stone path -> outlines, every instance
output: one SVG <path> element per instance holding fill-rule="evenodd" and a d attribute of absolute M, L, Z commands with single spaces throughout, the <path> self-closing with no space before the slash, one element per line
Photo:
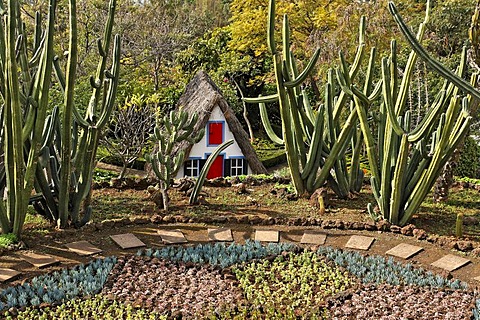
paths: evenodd
<path fill-rule="evenodd" d="M 341 237 L 334 232 L 311 230 L 293 231 L 287 232 L 263 228 L 254 230 L 254 239 L 263 242 L 298 242 L 305 245 L 324 245 L 329 237 Z M 205 241 L 220 241 L 225 242 L 251 238 L 251 233 L 240 230 L 232 230 L 228 228 L 208 228 L 198 228 L 197 232 L 205 234 Z M 383 251 L 384 254 L 405 260 L 415 258 L 421 258 L 422 254 L 428 254 L 428 250 L 423 247 L 409 244 L 402 241 L 396 241 L 396 244 Z M 151 233 L 144 232 L 145 235 L 159 237 L 164 245 L 184 244 L 190 242 L 185 235 L 188 227 L 174 227 L 177 229 L 152 229 Z M 38 268 L 45 268 L 62 262 L 62 254 L 51 256 L 38 252 L 24 251 L 13 254 L 19 258 Z M 452 254 L 448 254 L 430 264 L 432 267 L 450 272 L 462 268 L 472 262 L 469 259 Z M 146 247 L 146 243 L 142 239 L 142 233 L 137 233 L 138 237 L 132 233 L 126 233 L 108 236 L 119 247 L 124 250 Z M 380 242 L 377 237 L 352 234 L 343 246 L 348 249 L 369 251 L 374 243 Z M 87 241 L 79 241 L 61 245 L 72 252 L 81 256 L 95 256 L 102 252 L 102 248 L 97 248 Z M 17 278 L 26 270 L 18 270 L 14 266 L 10 268 L 0 268 L 0 282 L 7 282 Z M 480 281 L 480 275 L 472 273 L 471 278 Z M 54 247 L 59 251 L 66 250 Z M 154 247 L 157 243 L 150 243 Z"/>

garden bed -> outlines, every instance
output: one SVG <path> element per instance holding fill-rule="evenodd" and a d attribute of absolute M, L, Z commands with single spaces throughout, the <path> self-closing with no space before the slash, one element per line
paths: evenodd
<path fill-rule="evenodd" d="M 427 271 L 377 256 L 366 256 L 353 252 L 324 247 L 315 250 L 303 249 L 291 244 L 270 244 L 266 246 L 256 242 L 248 241 L 244 244 L 203 244 L 192 247 L 169 247 L 141 250 L 135 255 L 96 261 L 91 264 L 33 279 L 17 286 L 6 288 L 0 294 L 5 319 L 112 319 L 116 318 L 139 319 L 196 319 L 200 318 L 219 319 L 295 319 L 299 318 L 318 319 L 349 319 L 362 317 L 373 319 L 470 319 L 478 316 L 476 293 L 459 280 L 445 278 Z M 72 290 L 74 284 L 86 291 Z M 93 283 L 88 286 L 82 284 Z"/>

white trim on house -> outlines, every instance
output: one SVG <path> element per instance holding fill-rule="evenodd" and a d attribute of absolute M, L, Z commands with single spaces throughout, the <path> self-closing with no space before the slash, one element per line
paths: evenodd
<path fill-rule="evenodd" d="M 185 156 L 185 161 L 196 159 L 201 159 L 205 160 L 217 147 L 217 145 L 212 146 L 208 145 L 208 124 L 214 122 L 223 122 L 223 142 L 231 139 L 235 139 L 233 134 L 230 129 L 223 113 L 218 105 L 214 107 L 211 113 L 205 129 L 206 133 L 202 139 L 196 144 L 192 146 L 189 154 Z M 222 152 L 225 160 L 230 159 L 237 159 L 241 158 L 246 159 L 239 146 L 235 141 L 234 144 L 230 146 Z M 177 179 L 186 176 L 186 174 L 184 166 L 181 166 L 178 171 L 176 177 Z M 252 173 L 250 166 L 248 166 L 248 174 Z"/>

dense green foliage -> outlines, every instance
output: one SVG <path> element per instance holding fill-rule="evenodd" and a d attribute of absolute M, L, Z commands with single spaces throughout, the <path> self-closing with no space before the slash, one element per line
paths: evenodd
<path fill-rule="evenodd" d="M 462 177 L 467 177 L 476 179 L 480 179 L 480 146 L 477 141 L 473 138 L 469 136 L 465 138 L 463 149 L 457 166 L 455 169 L 455 175 Z"/>
<path fill-rule="evenodd" d="M 110 300 L 100 295 L 96 295 L 85 300 L 79 299 L 69 300 L 59 306 L 46 308 L 41 308 L 29 307 L 24 310 L 20 311 L 15 318 L 5 313 L 5 319 L 30 320 L 56 319 L 63 320 L 73 319 L 110 320 L 122 319 L 133 320 L 158 320 L 167 319 L 167 316 L 161 316 L 154 312 L 137 308 L 130 304 L 125 304 L 116 300 Z"/>
<path fill-rule="evenodd" d="M 271 262 L 267 260 L 252 262 L 232 269 L 240 283 L 240 287 L 244 290 L 247 301 L 251 303 L 254 309 L 261 308 L 264 315 L 268 318 L 283 316 L 288 318 L 321 316 L 324 312 L 324 303 L 326 298 L 345 290 L 354 284 L 353 278 L 346 272 L 328 265 L 318 256 L 312 252 L 305 251 L 299 254 L 290 253 L 286 256 L 280 255 Z"/>

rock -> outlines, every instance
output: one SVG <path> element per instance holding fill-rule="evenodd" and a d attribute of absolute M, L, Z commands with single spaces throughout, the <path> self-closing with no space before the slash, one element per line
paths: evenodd
<path fill-rule="evenodd" d="M 375 224 L 371 222 L 368 222 L 364 224 L 365 226 L 365 230 L 369 231 L 373 231 L 376 230 L 376 226 Z"/>
<path fill-rule="evenodd" d="M 425 230 L 421 229 L 414 229 L 413 232 L 413 236 L 417 239 L 419 240 L 423 240 L 427 239 L 428 235 Z"/>
<path fill-rule="evenodd" d="M 248 224 L 249 222 L 249 217 L 245 215 L 244 216 L 238 217 L 238 223 L 243 224 Z"/>
<path fill-rule="evenodd" d="M 480 247 L 479 247 L 477 248 L 476 248 L 471 251 L 471 255 L 475 257 L 480 257 Z"/>
<path fill-rule="evenodd" d="M 264 223 L 267 225 L 275 225 L 275 221 L 276 222 L 274 218 L 273 217 L 269 217 L 264 219 Z"/>
<path fill-rule="evenodd" d="M 261 223 L 262 221 L 263 220 L 259 217 L 255 215 L 251 215 L 253 216 L 248 216 L 249 222 L 252 225 L 256 225 Z"/>
<path fill-rule="evenodd" d="M 401 227 L 400 227 L 396 225 L 391 225 L 390 227 L 390 231 L 394 233 L 400 233 L 401 231 Z"/>
<path fill-rule="evenodd" d="M 456 249 L 460 251 L 465 252 L 472 251 L 474 247 L 472 242 L 470 241 L 456 241 L 454 245 L 454 249 Z"/>
<path fill-rule="evenodd" d="M 239 184 L 232 185 L 233 191 L 237 194 L 246 194 L 250 193 L 250 192 L 247 188 L 246 184 L 242 183 L 237 183 Z"/>
<path fill-rule="evenodd" d="M 430 242 L 431 243 L 436 243 L 438 240 L 439 236 L 438 235 L 434 235 L 430 234 L 432 235 L 428 235 L 426 239 L 426 241 Z"/>
<path fill-rule="evenodd" d="M 335 228 L 335 221 L 329 220 L 326 220 L 322 221 L 322 225 L 321 223 L 322 228 L 327 229 L 331 229 Z"/>
<path fill-rule="evenodd" d="M 113 228 L 115 225 L 115 221 L 113 220 L 104 220 L 100 223 L 102 224 L 104 228 L 109 229 Z"/>
<path fill-rule="evenodd" d="M 123 184 L 123 180 L 118 178 L 112 178 L 110 181 L 110 185 L 112 188 L 121 189 Z"/>
<path fill-rule="evenodd" d="M 377 230 L 380 231 L 387 231 L 389 230 L 391 225 L 388 221 L 383 219 L 377 222 L 376 221 Z"/>
<path fill-rule="evenodd" d="M 339 220 L 336 220 L 335 223 L 335 228 L 341 230 L 345 229 L 344 228 L 344 224 L 343 221 Z"/>
<path fill-rule="evenodd" d="M 353 222 L 352 227 L 351 225 L 351 229 L 356 230 L 364 230 L 365 228 L 365 224 L 361 222 Z"/>
<path fill-rule="evenodd" d="M 173 223 L 175 222 L 174 217 L 171 215 L 167 215 L 163 217 L 163 222 L 168 224 Z"/>
<path fill-rule="evenodd" d="M 132 220 L 133 224 L 139 225 L 143 224 L 147 224 L 150 223 L 150 220 L 147 218 L 138 217 Z"/>
<path fill-rule="evenodd" d="M 150 222 L 156 224 L 162 223 L 163 221 L 163 216 L 156 214 L 154 215 L 150 218 Z"/>
<path fill-rule="evenodd" d="M 412 224 L 408 224 L 410 225 L 407 225 L 401 228 L 401 234 L 408 236 L 413 236 L 413 231 L 415 228 L 416 227 Z"/>

